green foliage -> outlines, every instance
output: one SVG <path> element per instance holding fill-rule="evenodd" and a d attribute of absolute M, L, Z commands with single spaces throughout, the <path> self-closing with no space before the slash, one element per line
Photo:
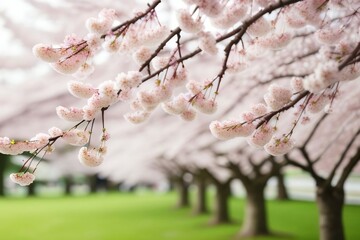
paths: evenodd
<path fill-rule="evenodd" d="M 0 219 L 1 239 L 12 240 L 23 239 L 30 240 L 34 239 L 69 240 L 82 239 L 91 240 L 124 239 L 139 240 L 160 239 L 181 240 L 185 239 L 192 240 L 211 240 L 232 239 L 239 230 L 243 213 L 244 200 L 232 198 L 230 203 L 231 213 L 234 223 L 229 225 L 210 226 L 211 215 L 193 216 L 190 209 L 175 209 L 176 195 L 172 194 L 137 193 L 135 194 L 117 194 L 54 198 L 8 198 L 0 199 Z M 318 239 L 317 211 L 314 203 L 293 201 L 285 202 L 269 201 L 268 204 L 271 229 L 281 233 L 287 234 L 288 237 L 256 238 L 257 239 Z M 360 239 L 360 233 L 357 229 L 357 225 L 360 219 L 360 206 L 346 206 L 344 215 L 347 239 Z"/>

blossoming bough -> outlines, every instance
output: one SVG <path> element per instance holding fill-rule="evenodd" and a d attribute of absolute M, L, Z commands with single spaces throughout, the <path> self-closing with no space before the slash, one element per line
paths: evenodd
<path fill-rule="evenodd" d="M 58 116 L 63 120 L 77 122 L 71 129 L 64 130 L 54 127 L 50 129 L 47 134 L 41 133 L 26 141 L 15 141 L 6 137 L 0 138 L 0 153 L 18 155 L 25 151 L 31 152 L 32 156 L 26 161 L 19 172 L 11 175 L 13 181 L 22 185 L 28 185 L 35 179 L 33 161 L 36 156 L 53 151 L 55 142 L 60 138 L 71 145 L 82 146 L 79 152 L 79 159 L 82 164 L 92 167 L 100 165 L 107 150 L 105 144 L 109 137 L 105 127 L 105 113 L 110 107 L 118 102 L 129 102 L 132 112 L 124 113 L 124 118 L 131 123 L 137 124 L 147 120 L 155 109 L 160 105 L 164 111 L 188 121 L 194 120 L 198 113 L 212 114 L 217 108 L 216 96 L 220 93 L 221 83 L 227 73 L 238 73 L 247 69 L 251 70 L 261 60 L 276 53 L 303 47 L 294 43 L 297 38 L 316 40 L 320 48 L 315 53 L 316 61 L 308 75 L 292 77 L 290 85 L 271 84 L 264 98 L 265 103 L 257 103 L 239 118 L 221 121 L 215 121 L 210 124 L 210 130 L 215 137 L 223 140 L 238 137 L 246 137 L 250 145 L 262 147 L 270 154 L 276 156 L 288 153 L 294 146 L 292 135 L 297 125 L 306 123 L 311 120 L 308 115 L 324 110 L 330 113 L 332 104 L 338 93 L 340 83 L 356 79 L 360 74 L 359 11 L 360 4 L 355 1 L 319 0 L 288 0 L 280 1 L 254 0 L 232 0 L 223 2 L 214 0 L 186 0 L 187 8 L 177 10 L 178 27 L 172 30 L 158 20 L 156 8 L 162 2 L 158 0 L 150 4 L 145 11 L 138 13 L 132 18 L 119 24 L 118 14 L 112 9 L 103 9 L 96 18 L 90 18 L 85 22 L 89 33 L 84 37 L 79 37 L 74 34 L 65 37 L 64 42 L 58 45 L 38 44 L 33 49 L 35 56 L 48 63 L 56 72 L 73 76 L 77 80 L 68 82 L 68 90 L 75 97 L 87 100 L 82 108 L 58 106 L 56 110 Z M 130 54 L 139 65 L 139 70 L 120 73 L 111 80 L 105 81 L 97 86 L 79 80 L 87 78 L 94 70 L 92 59 L 101 51 Z M 202 52 L 214 57 L 222 56 L 222 65 L 214 78 L 201 81 L 188 80 L 188 69 L 185 65 L 186 61 Z M 288 124 L 292 127 L 288 132 L 282 133 L 277 128 L 277 122 L 285 111 L 294 111 L 296 119 Z M 94 123 L 101 116 L 103 128 L 99 147 L 89 147 Z M 198 40 L 198 48 L 190 50 L 184 47 L 186 43 L 183 36 L 190 36 Z M 141 85 L 148 80 L 154 80 L 153 86 L 147 89 Z M 177 45 L 173 48 L 165 48 L 172 40 Z M 175 89 L 184 90 L 184 85 L 186 91 L 174 96 Z M 294 57 L 292 63 L 301 60 Z"/>

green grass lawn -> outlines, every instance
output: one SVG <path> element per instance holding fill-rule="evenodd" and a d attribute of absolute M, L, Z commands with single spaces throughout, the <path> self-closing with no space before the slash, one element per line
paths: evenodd
<path fill-rule="evenodd" d="M 231 214 L 235 222 L 229 225 L 213 226 L 208 225 L 212 215 L 193 216 L 190 209 L 175 209 L 176 195 L 172 194 L 136 193 L 138 194 L 112 194 L 69 197 L 9 198 L 0 199 L 0 240 L 28 240 L 32 239 L 43 240 L 104 240 L 108 239 L 141 240 L 158 240 L 162 239 L 185 240 L 211 240 L 232 239 L 239 230 L 243 213 L 244 200 L 235 198 L 231 199 Z M 292 201 L 286 202 L 268 201 L 270 226 L 272 230 L 288 234 L 288 236 L 280 239 L 318 239 L 316 207 L 313 203 Z M 346 206 L 344 216 L 347 239 L 360 239 L 360 233 L 358 229 L 360 217 L 360 206 Z M 259 239 L 278 239 L 276 238 L 255 238 Z"/>

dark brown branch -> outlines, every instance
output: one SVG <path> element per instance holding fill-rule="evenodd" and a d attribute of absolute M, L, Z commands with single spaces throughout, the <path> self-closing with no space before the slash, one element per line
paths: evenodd
<path fill-rule="evenodd" d="M 288 164 L 295 166 L 303 170 L 304 171 L 308 172 L 308 167 L 302 164 L 291 159 L 290 158 L 288 155 L 289 154 L 285 154 L 284 156 L 285 160 L 287 163 Z"/>
<path fill-rule="evenodd" d="M 303 146 L 300 148 L 305 149 L 307 145 L 310 141 L 314 135 L 316 131 L 318 128 L 328 115 L 329 114 L 323 114 L 323 116 L 318 120 L 316 124 L 313 128 L 311 132 L 308 136 L 303 145 Z"/>
<path fill-rule="evenodd" d="M 307 163 L 307 172 L 310 173 L 310 174 L 316 182 L 317 184 L 318 185 L 324 181 L 324 179 L 318 175 L 315 171 L 313 167 L 313 163 L 314 164 L 306 150 L 307 149 L 299 148 L 299 152 L 300 151 L 302 155 L 305 159 Z"/>
<path fill-rule="evenodd" d="M 216 93 L 218 93 L 221 82 L 224 76 L 227 69 L 227 64 L 229 57 L 231 53 L 231 49 L 240 42 L 247 29 L 260 18 L 264 15 L 273 11 L 279 8 L 301 1 L 302 0 L 289 0 L 285 1 L 280 1 L 274 4 L 272 4 L 266 8 L 261 10 L 243 23 L 242 25 L 230 32 L 231 36 L 235 34 L 237 35 L 227 44 L 227 45 L 224 50 L 225 54 L 225 58 L 222 65 L 222 68 L 215 79 L 213 80 L 214 82 L 217 78 L 218 79 L 218 83 L 216 91 Z M 224 35 L 222 38 L 219 39 L 223 39 Z"/>
<path fill-rule="evenodd" d="M 204 167 L 203 172 L 213 183 L 217 185 L 221 183 L 220 182 L 206 167 L 205 169 Z"/>
<path fill-rule="evenodd" d="M 273 4 L 266 8 L 258 12 L 257 14 L 253 16 L 242 25 L 230 32 L 221 36 L 221 37 L 217 38 L 216 41 L 218 43 L 223 41 L 231 37 L 236 34 L 241 37 L 239 39 L 234 40 L 234 43 L 237 44 L 236 41 L 239 42 L 242 36 L 246 31 L 246 29 L 258 19 L 262 16 L 284 6 L 292 4 L 303 0 L 288 0 L 286 1 L 281 1 L 275 4 Z M 199 47 L 197 49 L 190 53 L 178 59 L 174 62 L 170 63 L 162 68 L 151 74 L 142 79 L 142 83 L 156 76 L 168 68 L 173 64 L 178 63 L 180 63 L 198 54 L 202 51 Z"/>
<path fill-rule="evenodd" d="M 285 105 L 283 107 L 276 111 L 273 111 L 269 113 L 262 117 L 262 120 L 257 124 L 256 128 L 258 128 L 264 124 L 265 123 L 270 121 L 273 117 L 279 113 L 287 110 L 294 106 L 302 99 L 309 95 L 311 93 L 308 91 L 303 91 L 292 101 Z"/>
<path fill-rule="evenodd" d="M 287 66 L 292 64 L 298 61 L 311 56 L 314 55 L 319 52 L 319 49 L 318 49 L 311 51 L 300 56 L 298 56 L 292 59 L 292 60 L 285 63 L 281 64 L 281 66 Z"/>
<path fill-rule="evenodd" d="M 334 166 L 330 174 L 329 175 L 325 184 L 327 185 L 325 186 L 330 186 L 331 183 L 334 177 L 337 170 L 341 164 L 344 160 L 348 152 L 351 148 L 351 147 L 360 133 L 360 128 L 353 136 L 346 146 L 339 159 L 335 165 Z"/>
<path fill-rule="evenodd" d="M 347 66 L 348 66 L 351 61 L 359 56 L 360 52 L 360 42 L 358 42 L 357 46 L 349 56 L 338 66 L 338 70 L 341 71 L 343 69 Z"/>
<path fill-rule="evenodd" d="M 337 184 L 336 185 L 337 188 L 343 188 L 344 185 L 346 180 L 352 171 L 353 169 L 360 160 L 360 147 L 358 147 L 357 151 L 353 157 L 349 160 L 349 162 L 343 170 Z"/>
<path fill-rule="evenodd" d="M 306 152 L 305 151 L 306 157 L 304 156 L 308 164 L 307 166 L 300 163 L 294 160 L 290 159 L 291 158 L 287 155 L 288 154 L 284 155 L 286 163 L 290 165 L 296 166 L 297 167 L 301 169 L 306 172 L 310 173 L 310 174 L 314 179 L 315 180 L 317 185 L 322 182 L 324 181 L 324 179 L 318 175 L 316 173 L 312 167 L 311 161 L 308 160 L 310 160 Z"/>
<path fill-rule="evenodd" d="M 314 164 L 319 161 L 325 152 L 330 148 L 331 148 L 334 143 L 344 130 L 347 125 L 351 122 L 352 122 L 354 118 L 349 118 L 342 126 L 337 132 L 335 136 L 333 137 L 332 141 L 328 143 L 328 144 L 322 151 L 318 156 L 313 162 L 313 164 Z"/>
<path fill-rule="evenodd" d="M 200 47 L 192 52 L 186 55 L 181 58 L 177 59 L 176 61 L 172 62 L 160 69 L 156 71 L 142 79 L 142 83 L 145 82 L 150 79 L 159 74 L 170 67 L 172 65 L 176 63 L 180 63 L 200 53 L 201 51 Z"/>
<path fill-rule="evenodd" d="M 150 63 L 158 54 L 166 45 L 174 36 L 179 34 L 181 30 L 180 28 L 177 28 L 172 31 L 171 32 L 167 38 L 165 39 L 164 40 L 157 48 L 149 58 L 149 59 L 144 62 L 139 69 L 139 73 L 140 72 L 150 64 Z"/>
<path fill-rule="evenodd" d="M 251 182 L 251 179 L 245 174 L 243 172 L 239 164 L 235 164 L 234 162 L 230 161 L 229 160 L 225 168 L 227 168 L 231 171 L 233 176 L 238 179 L 245 183 L 247 183 Z"/>
<path fill-rule="evenodd" d="M 237 33 L 241 34 L 240 33 L 245 26 L 245 32 L 247 28 L 262 16 L 273 11 L 277 9 L 286 6 L 303 0 L 288 0 L 286 1 L 279 1 L 278 3 L 272 4 L 266 8 L 263 9 L 246 21 L 240 26 L 236 28 L 228 33 L 223 35 L 217 39 L 217 42 L 220 42 L 229 38 Z M 239 42 L 242 36 L 241 35 L 238 41 Z M 246 32 L 242 33 L 243 34 Z"/>
<path fill-rule="evenodd" d="M 120 29 L 125 28 L 131 24 L 135 23 L 136 22 L 141 19 L 147 15 L 155 9 L 157 5 L 161 3 L 161 0 L 156 0 L 150 5 L 148 5 L 148 9 L 144 12 L 131 19 L 130 19 L 111 29 L 112 34 L 113 33 Z M 103 39 L 109 34 L 103 34 L 101 37 L 101 39 Z"/>
<path fill-rule="evenodd" d="M 358 56 L 348 63 L 348 65 L 354 64 L 360 62 L 360 53 Z"/>

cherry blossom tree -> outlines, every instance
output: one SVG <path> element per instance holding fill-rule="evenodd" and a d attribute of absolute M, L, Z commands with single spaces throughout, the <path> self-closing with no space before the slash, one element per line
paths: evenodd
<path fill-rule="evenodd" d="M 265 192 L 265 188 L 269 179 L 277 174 L 284 165 L 284 163 L 280 163 L 275 160 L 273 156 L 268 156 L 264 158 L 260 158 L 256 160 L 252 157 L 245 154 L 241 154 L 234 159 L 234 156 L 228 157 L 228 161 L 225 166 L 230 169 L 235 179 L 239 179 L 242 183 L 246 192 L 246 203 L 244 219 L 240 233 L 240 236 L 247 236 L 270 235 L 272 234 L 268 226 L 267 213 L 264 194 Z M 250 169 L 245 167 L 243 163 L 249 161 Z M 242 159 L 244 158 L 249 158 L 246 160 Z"/>
<path fill-rule="evenodd" d="M 229 170 L 231 180 L 237 179 L 241 182 L 246 193 L 246 202 L 241 230 L 239 234 L 240 237 L 248 236 L 271 235 L 272 233 L 268 226 L 268 221 L 265 200 L 265 189 L 269 179 L 276 176 L 284 167 L 286 163 L 284 160 L 278 159 L 264 152 L 254 148 L 248 148 L 245 141 L 232 141 L 229 143 L 217 143 L 208 148 L 217 160 L 218 167 Z"/>
<path fill-rule="evenodd" d="M 175 188 L 178 194 L 178 200 L 176 206 L 178 208 L 189 207 L 190 205 L 189 188 L 190 184 L 189 182 L 185 177 L 188 172 L 187 168 L 181 164 L 173 160 L 171 161 L 163 157 L 159 157 L 161 158 L 156 159 L 153 167 L 164 174 L 167 178 L 169 182 L 175 185 Z"/>
<path fill-rule="evenodd" d="M 355 109 L 352 103 L 350 110 L 347 105 L 338 108 L 342 110 L 339 114 L 323 115 L 304 141 L 298 148 L 298 152 L 291 153 L 285 156 L 288 163 L 298 167 L 307 172 L 314 179 L 316 186 L 316 200 L 318 207 L 319 215 L 320 239 L 345 239 L 345 237 L 342 220 L 342 210 L 344 205 L 345 197 L 344 185 L 351 172 L 353 171 L 360 160 L 360 146 L 359 139 L 360 131 L 358 119 L 359 115 L 359 110 L 358 105 Z M 326 134 L 332 126 L 338 126 L 337 135 L 329 139 Z"/>
<path fill-rule="evenodd" d="M 272 84 L 264 97 L 266 105 L 262 104 L 254 105 L 252 111 L 243 114 L 242 119 L 222 122 L 215 121 L 210 124 L 210 131 L 220 139 L 252 135 L 249 140 L 252 145 L 265 146 L 266 151 L 274 155 L 281 155 L 293 148 L 292 134 L 306 108 L 311 109 L 315 104 L 319 108 L 334 100 L 340 82 L 355 79 L 359 74 L 358 54 L 360 49 L 357 41 L 358 31 L 352 32 L 358 26 L 357 9 L 348 2 L 344 3 L 333 1 L 299 1 L 293 0 L 277 2 L 257 1 L 253 8 L 249 8 L 254 3 L 245 1 L 232 1 L 225 3 L 214 1 L 186 1 L 187 8 L 177 9 L 177 21 L 180 26 L 172 30 L 160 22 L 156 10 L 161 0 L 148 4 L 148 8 L 128 20 L 119 21 L 119 15 L 114 9 L 103 9 L 96 18 L 90 18 L 85 22 L 89 33 L 84 37 L 69 34 L 61 45 L 39 44 L 33 47 L 34 55 L 49 63 L 55 71 L 83 80 L 93 72 L 93 58 L 103 49 L 109 52 L 120 52 L 133 55 L 135 61 L 140 64 L 139 70 L 118 74 L 114 80 L 105 81 L 97 86 L 79 81 L 69 81 L 68 91 L 75 97 L 88 99 L 83 108 L 58 106 L 55 111 L 62 120 L 78 122 L 72 128 L 65 130 L 56 127 L 50 128 L 47 134 L 38 134 L 28 141 L 17 141 L 5 137 L 1 139 L 1 151 L 6 154 L 20 154 L 25 151 L 33 152 L 33 156 L 28 159 L 18 173 L 12 174 L 11 179 L 22 184 L 30 184 L 35 178 L 30 169 L 33 157 L 51 152 L 54 144 L 60 138 L 71 145 L 80 146 L 79 159 L 82 164 L 92 167 L 100 165 L 106 152 L 106 145 L 109 135 L 105 127 L 105 112 L 117 102 L 129 101 L 133 112 L 125 113 L 124 118 L 133 123 L 140 123 L 147 119 L 155 108 L 161 103 L 165 112 L 177 115 L 186 120 L 194 120 L 197 111 L 208 114 L 215 112 L 217 107 L 216 97 L 220 92 L 220 86 L 226 72 L 243 70 L 248 65 L 261 65 L 257 59 L 261 53 L 274 54 L 273 50 L 284 48 L 279 54 L 299 48 L 299 44 L 290 44 L 298 34 L 315 36 L 319 43 L 329 45 L 320 48 L 318 56 L 322 62 L 309 74 L 302 78 L 296 77 L 292 79 L 292 90 L 288 87 Z M 218 49 L 217 44 L 225 50 L 221 69 L 214 79 L 207 81 L 187 81 L 187 68 L 184 63 L 202 52 L 212 55 L 216 54 Z M 294 122 L 291 130 L 283 135 L 273 134 L 275 126 L 269 121 L 294 106 L 298 106 L 299 118 Z M 187 54 L 182 34 L 195 34 L 199 40 L 199 47 Z M 102 131 L 97 147 L 91 147 L 90 142 L 94 124 L 97 119 L 101 119 Z M 215 27 L 228 30 L 216 38 L 207 30 L 207 21 Z M 185 84 L 188 91 L 170 99 L 175 89 Z M 143 87 L 146 81 L 156 79 L 155 86 Z M 164 48 L 174 40 L 176 45 L 168 50 Z M 309 30 L 308 24 L 316 29 L 312 34 Z M 144 31 L 143 35 L 138 35 L 137 31 Z M 275 16 L 266 14 L 276 12 Z M 210 90 L 215 86 L 215 91 Z"/>
<path fill-rule="evenodd" d="M 52 101 L 59 101 L 56 111 L 57 116 L 65 122 L 53 121 L 55 127 L 48 127 L 32 137 L 17 136 L 20 132 L 6 131 L 11 137 L 0 137 L 0 153 L 16 155 L 26 152 L 32 153 L 17 173 L 11 174 L 10 179 L 21 185 L 30 185 L 34 180 L 38 162 L 34 161 L 35 157 L 42 158 L 53 152 L 60 141 L 79 148 L 78 157 L 81 164 L 90 167 L 104 166 L 103 172 L 111 172 L 110 165 L 106 166 L 105 155 L 113 156 L 115 150 L 108 149 L 110 136 L 111 116 L 122 115 L 126 121 L 135 124 L 149 122 L 154 124 L 159 108 L 173 116 L 171 121 L 176 121 L 176 117 L 186 121 L 202 118 L 202 114 L 214 114 L 213 122 L 209 124 L 210 131 L 217 139 L 226 140 L 237 137 L 245 138 L 250 145 L 261 148 L 273 156 L 284 155 L 292 150 L 309 122 L 313 122 L 315 114 L 324 111 L 336 115 L 341 101 L 354 102 L 357 97 L 341 99 L 341 91 L 345 89 L 343 94 L 356 96 L 360 71 L 359 13 L 360 3 L 354 0 L 284 0 L 280 1 L 246 0 L 219 1 L 215 0 L 189 0 L 177 2 L 154 0 L 130 16 L 126 12 L 117 10 L 120 6 L 103 8 L 99 6 L 98 15 L 90 11 L 84 29 L 72 28 L 76 33 L 67 35 L 61 43 L 60 37 L 38 40 L 45 42 L 33 46 L 33 54 L 41 60 L 47 62 L 52 69 L 70 79 L 67 83 L 60 81 L 51 84 L 58 86 L 58 90 L 52 93 L 24 84 L 24 90 L 18 90 L 25 96 L 39 91 L 36 100 L 30 100 L 33 106 L 50 106 L 45 96 L 53 95 Z M 240 116 L 227 120 L 222 119 L 228 114 L 220 108 L 228 103 L 245 105 L 244 98 L 252 100 Z M 104 54 L 113 54 L 112 58 L 124 63 L 119 68 L 111 59 L 106 66 L 98 66 Z M 73 102 L 61 101 L 61 90 L 65 88 L 77 100 Z M 140 149 L 126 149 L 129 141 L 122 139 L 116 151 L 138 152 Z M 11 117 L 27 111 L 25 105 L 18 109 L 4 108 Z M 193 73 L 201 62 L 208 66 L 200 77 L 194 78 Z M 105 79 L 96 71 L 101 67 L 105 68 L 100 72 L 111 72 L 111 76 Z M 152 156 L 159 156 L 164 149 L 160 147 L 153 147 Z M 162 135 L 161 131 L 169 130 L 163 122 L 156 134 Z M 355 165 L 355 159 L 344 175 L 344 181 Z M 16 97 L 8 98 L 4 96 L 1 103 L 14 98 L 14 104 L 20 102 Z M 117 124 L 116 128 L 133 133 L 140 130 L 129 130 Z M 188 141 L 199 133 L 202 129 L 188 136 Z M 32 0 L 32 4 L 44 7 L 43 3 Z M 1 125 L 10 124 L 8 120 L 2 118 Z M 127 163 L 138 167 L 142 161 L 135 162 Z M 19 33 L 21 28 L 13 26 L 14 32 Z M 330 184 L 338 167 L 330 175 Z M 99 80 L 88 81 L 95 74 Z M 340 157 L 339 165 L 344 162 L 345 157 Z M 324 138 L 329 138 L 329 133 L 324 134 Z M 26 37 L 18 33 L 19 38 Z"/>

